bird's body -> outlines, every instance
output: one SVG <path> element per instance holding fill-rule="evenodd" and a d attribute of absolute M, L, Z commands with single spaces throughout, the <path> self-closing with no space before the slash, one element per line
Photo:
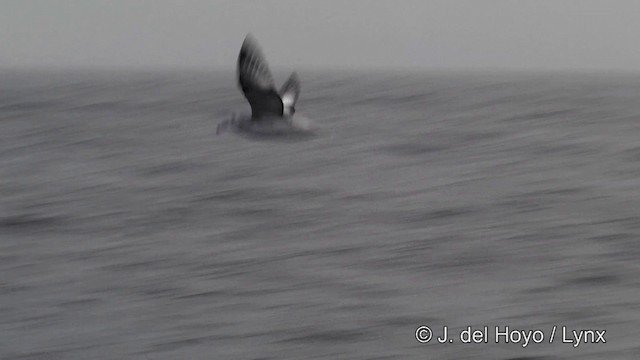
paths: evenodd
<path fill-rule="evenodd" d="M 231 117 L 218 125 L 217 134 L 230 130 L 245 133 L 250 133 L 259 136 L 298 135 L 309 135 L 316 129 L 312 121 L 306 117 L 300 116 L 289 117 L 287 116 L 265 116 L 255 120 L 250 114 L 234 113 Z"/>
<path fill-rule="evenodd" d="M 269 68 L 261 49 L 251 35 L 247 35 L 242 45 L 238 58 L 237 69 L 238 85 L 251 107 L 251 115 L 236 115 L 218 125 L 217 134 L 229 129 L 274 134 L 310 131 L 313 126 L 307 118 L 294 117 L 296 104 L 300 91 L 300 83 L 297 75 L 294 71 L 289 78 L 283 85 L 280 91 L 277 91 Z"/>

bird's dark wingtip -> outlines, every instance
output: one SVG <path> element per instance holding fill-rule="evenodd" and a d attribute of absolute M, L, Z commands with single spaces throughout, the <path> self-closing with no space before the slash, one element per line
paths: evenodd
<path fill-rule="evenodd" d="M 249 45 L 249 44 L 253 44 L 257 43 L 256 38 L 251 34 L 253 33 L 247 33 L 243 42 L 243 47 Z"/>

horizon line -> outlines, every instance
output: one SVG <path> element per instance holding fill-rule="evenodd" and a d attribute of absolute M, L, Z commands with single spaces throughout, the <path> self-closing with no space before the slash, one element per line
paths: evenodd
<path fill-rule="evenodd" d="M 386 73 L 475 73 L 482 73 L 493 74 L 497 73 L 512 74 L 556 74 L 560 73 L 589 74 L 597 75 L 601 74 L 614 75 L 640 75 L 640 69 L 600 68 L 565 68 L 561 67 L 557 68 L 509 67 L 438 67 L 402 66 L 398 67 L 384 66 L 369 66 L 361 67 L 339 66 L 320 66 L 311 65 L 293 68 L 288 68 L 276 66 L 271 67 L 273 73 L 285 73 L 293 71 L 304 72 L 340 72 L 371 73 L 375 72 Z M 53 71 L 68 72 L 75 71 L 84 72 L 88 71 L 105 72 L 115 72 L 119 71 L 126 72 L 174 72 L 178 71 L 191 72 L 227 72 L 235 76 L 236 67 L 216 66 L 170 65 L 152 65 L 146 66 L 132 65 L 40 65 L 28 64 L 30 65 L 0 65 L 0 71 L 4 72 L 13 71 L 21 72 L 34 71 Z"/>

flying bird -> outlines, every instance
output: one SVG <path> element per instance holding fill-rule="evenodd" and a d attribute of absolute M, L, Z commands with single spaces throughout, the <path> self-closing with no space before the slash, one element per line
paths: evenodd
<path fill-rule="evenodd" d="M 238 117 L 234 114 L 232 118 L 218 125 L 217 134 L 231 126 L 238 130 L 260 131 L 277 132 L 306 131 L 310 125 L 302 120 L 294 121 L 295 108 L 300 92 L 300 82 L 297 74 L 294 70 L 279 92 L 276 88 L 270 69 L 261 49 L 252 35 L 248 33 L 241 47 L 237 62 L 237 76 L 238 84 L 251 108 L 251 117 Z"/>
<path fill-rule="evenodd" d="M 300 84 L 296 72 L 292 73 L 279 92 L 276 89 L 272 76 L 265 58 L 260 48 L 251 35 L 247 35 L 242 45 L 237 64 L 238 84 L 250 104 L 252 111 L 252 119 L 258 121 L 262 118 L 270 116 L 292 116 L 295 112 L 295 104 L 298 98 L 300 91 Z"/>

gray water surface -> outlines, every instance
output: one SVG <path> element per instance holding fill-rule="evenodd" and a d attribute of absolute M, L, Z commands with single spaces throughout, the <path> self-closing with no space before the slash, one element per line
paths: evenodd
<path fill-rule="evenodd" d="M 184 72 L 42 72 L 1 72 L 0 91 L 0 359 L 531 359 L 639 359 L 640 314 L 640 77 L 573 75 L 310 73 L 300 72 L 303 88 L 297 109 L 320 127 L 318 135 L 302 139 L 245 137 L 230 133 L 215 136 L 216 126 L 233 110 L 247 107 L 232 74 Z M 546 337 L 554 325 L 578 329 L 606 329 L 606 344 L 530 344 L 496 343 L 490 335 L 488 344 L 419 344 L 413 334 L 419 325 L 430 325 L 438 335 L 445 324 L 455 336 L 469 325 L 544 331 Z"/>

